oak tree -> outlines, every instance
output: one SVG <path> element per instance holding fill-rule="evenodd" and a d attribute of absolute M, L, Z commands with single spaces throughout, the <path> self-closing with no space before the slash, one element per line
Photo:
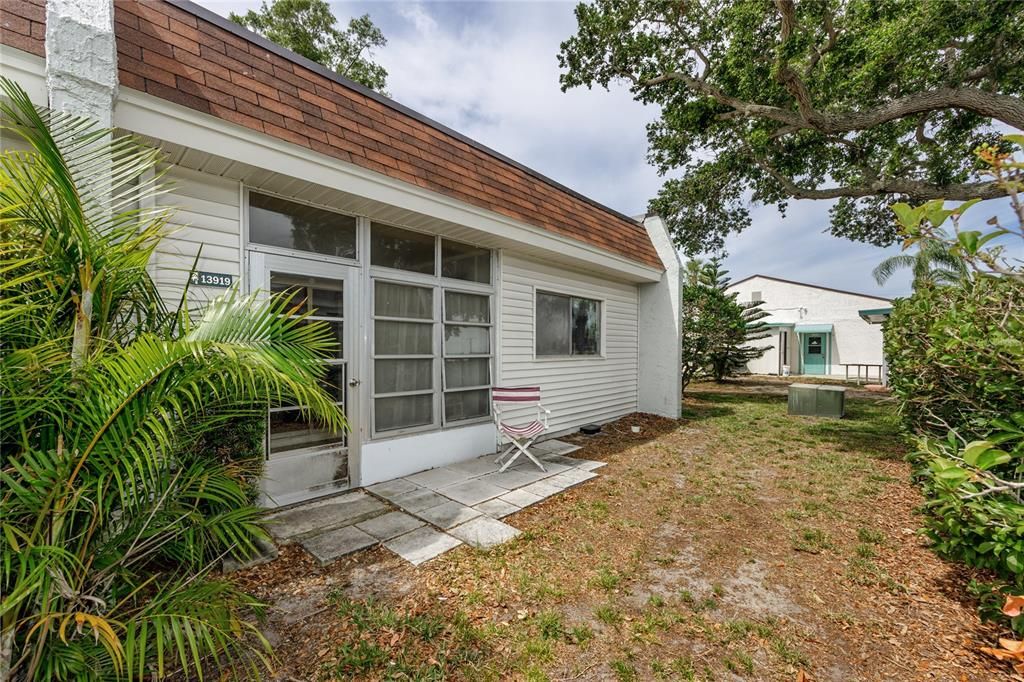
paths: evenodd
<path fill-rule="evenodd" d="M 832 200 L 831 233 L 879 245 L 889 245 L 898 236 L 887 205 L 900 200 L 996 198 L 1003 192 L 984 176 L 972 151 L 982 143 L 999 144 L 999 124 L 1024 129 L 1024 3 L 1008 0 L 597 0 L 576 6 L 578 32 L 561 45 L 562 89 L 627 82 L 638 101 L 660 106 L 660 118 L 649 126 L 650 160 L 669 177 L 650 207 L 667 220 L 678 245 L 691 254 L 720 249 L 726 235 L 750 225 L 750 202 L 776 206 L 783 212 L 791 199 Z"/>

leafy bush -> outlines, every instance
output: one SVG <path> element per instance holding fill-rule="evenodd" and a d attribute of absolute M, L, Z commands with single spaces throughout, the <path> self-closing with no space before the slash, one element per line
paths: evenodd
<path fill-rule="evenodd" d="M 214 432 L 203 431 L 190 437 L 183 429 L 181 437 L 185 442 L 179 455 L 183 459 L 214 459 L 223 465 L 232 467 L 235 472 L 235 477 L 244 485 L 250 502 L 254 502 L 258 499 L 265 466 L 265 451 L 266 421 L 265 415 L 261 412 L 257 415 L 241 416 L 235 417 L 223 424 Z"/>
<path fill-rule="evenodd" d="M 1024 285 L 1016 278 L 980 276 L 956 286 L 920 287 L 911 297 L 894 302 L 892 315 L 885 327 L 885 348 L 889 369 L 889 387 L 899 403 L 902 416 L 909 431 L 944 436 L 951 427 L 970 439 L 983 437 L 991 419 L 1024 410 Z"/>
<path fill-rule="evenodd" d="M 228 581 L 208 575 L 223 554 L 250 555 L 261 537 L 260 511 L 250 504 L 255 467 L 202 444 L 209 435 L 264 414 L 268 404 L 288 400 L 303 404 L 330 429 L 345 428 L 344 418 L 318 383 L 334 343 L 326 326 L 288 315 L 294 309 L 287 294 L 262 301 L 230 291 L 201 311 L 167 310 L 148 272 L 149 261 L 165 232 L 170 210 L 153 206 L 160 189 L 159 153 L 134 139 L 63 113 L 36 110 L 22 88 L 0 78 L 0 131 L 23 138 L 30 150 L 0 153 L 0 508 L 0 678 L 22 680 L 195 679 L 210 671 L 259 677 L 267 668 L 269 646 L 251 620 L 259 605 Z M 246 426 L 238 440 L 253 436 Z"/>
<path fill-rule="evenodd" d="M 1024 412 L 1014 414 L 1011 422 L 998 421 L 1006 430 L 992 432 L 989 440 L 960 443 L 953 432 L 946 440 L 922 438 L 916 459 L 928 502 L 926 532 L 938 553 L 977 568 L 989 570 L 1019 589 L 1024 587 L 1024 506 L 1017 491 L 1007 487 L 1007 482 L 1018 478 L 1024 470 Z"/>
<path fill-rule="evenodd" d="M 1017 605 L 1024 587 L 1024 335 L 1024 274 L 1019 261 L 1007 258 L 998 238 L 1024 239 L 1024 163 L 994 147 L 982 147 L 978 154 L 1000 186 L 1006 189 L 1017 226 L 1004 227 L 998 218 L 989 219 L 987 232 L 960 229 L 960 218 L 976 201 L 947 210 L 940 199 L 914 208 L 900 203 L 893 207 L 908 238 L 906 245 L 938 240 L 949 254 L 962 259 L 970 275 L 952 286 L 921 285 L 910 298 L 897 302 L 884 332 L 890 385 L 908 429 L 916 434 L 918 448 L 911 458 L 926 497 L 925 530 L 938 554 L 996 574 L 1001 582 L 997 592 L 981 600 L 982 615 L 997 614 L 992 603 L 1003 596 L 1007 628 L 1024 634 L 1024 620 Z M 982 649 L 999 658 L 1024 663 L 1024 642 L 1002 640 L 1005 650 Z M 949 220 L 954 226 L 953 238 L 947 237 L 940 227 Z M 1024 135 L 1010 135 L 1007 141 L 1024 146 Z"/>

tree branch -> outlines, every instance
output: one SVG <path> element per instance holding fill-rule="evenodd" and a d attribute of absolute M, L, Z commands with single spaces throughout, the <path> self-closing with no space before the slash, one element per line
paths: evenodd
<path fill-rule="evenodd" d="M 963 183 L 950 185 L 938 186 L 924 182 L 902 178 L 881 177 L 864 184 L 843 186 L 821 189 L 814 189 L 803 187 L 779 171 L 748 147 L 747 152 L 756 164 L 782 186 L 787 194 L 796 199 L 824 200 L 842 198 L 863 198 L 886 194 L 906 195 L 914 200 L 921 201 L 933 199 L 964 200 L 975 198 L 990 199 L 1005 196 L 1005 190 L 995 182 Z"/>
<path fill-rule="evenodd" d="M 834 114 L 815 111 L 807 117 L 785 108 L 749 102 L 726 94 L 712 84 L 699 80 L 684 72 L 673 71 L 636 83 L 641 89 L 672 81 L 680 82 L 692 91 L 709 97 L 731 108 L 744 117 L 757 117 L 772 120 L 801 129 L 815 130 L 822 133 L 835 135 L 869 129 L 887 122 L 942 109 L 955 108 L 973 112 L 984 117 L 998 120 L 1019 129 L 1024 129 L 1024 100 L 1014 96 L 990 92 L 978 88 L 960 87 L 948 87 L 918 92 L 866 110 Z"/>
<path fill-rule="evenodd" d="M 805 71 L 804 76 L 806 78 L 810 77 L 822 57 L 828 52 L 833 49 L 836 44 L 839 32 L 834 27 L 834 17 L 826 8 L 823 23 L 824 29 L 828 39 L 822 48 L 814 47 L 814 52 Z"/>

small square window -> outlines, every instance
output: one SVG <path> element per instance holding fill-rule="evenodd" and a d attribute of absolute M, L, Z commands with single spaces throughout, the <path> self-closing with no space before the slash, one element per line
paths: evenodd
<path fill-rule="evenodd" d="M 376 223 L 371 228 L 371 265 L 431 275 L 436 275 L 436 255 L 435 250 L 436 240 L 434 236 Z"/>
<path fill-rule="evenodd" d="M 535 331 L 535 352 L 537 356 L 600 355 L 601 311 L 601 303 L 596 300 L 537 291 L 536 302 Z"/>
<path fill-rule="evenodd" d="M 443 239 L 442 244 L 442 277 L 489 284 L 491 284 L 491 252 L 487 249 Z"/>

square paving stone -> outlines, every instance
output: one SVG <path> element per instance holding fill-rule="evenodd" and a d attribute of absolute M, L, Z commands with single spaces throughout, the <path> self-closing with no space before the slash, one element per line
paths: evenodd
<path fill-rule="evenodd" d="M 580 463 L 576 465 L 577 469 L 592 471 L 607 465 L 607 463 L 600 461 L 584 460 L 580 460 Z"/>
<path fill-rule="evenodd" d="M 481 549 L 487 549 L 511 540 L 520 534 L 519 530 L 505 523 L 489 517 L 482 516 L 454 528 L 449 531 L 451 535 L 474 547 Z"/>
<path fill-rule="evenodd" d="M 508 470 L 519 471 L 531 471 L 538 472 L 545 475 L 552 475 L 563 472 L 569 469 L 569 466 L 551 462 L 547 462 L 541 459 L 541 463 L 545 466 L 545 471 L 542 471 L 530 460 L 524 456 L 519 458 L 513 466 Z"/>
<path fill-rule="evenodd" d="M 505 494 L 497 499 L 521 508 L 524 508 L 541 501 L 543 498 L 537 495 L 527 492 L 522 489 L 518 489 Z"/>
<path fill-rule="evenodd" d="M 575 458 L 562 455 L 546 455 L 541 459 L 545 464 L 549 462 L 555 464 L 565 465 L 571 469 L 576 467 L 580 464 L 582 460 Z"/>
<path fill-rule="evenodd" d="M 556 439 L 551 439 L 535 445 L 539 450 L 557 455 L 565 455 L 581 449 L 581 446 Z"/>
<path fill-rule="evenodd" d="M 466 480 L 471 476 L 468 472 L 451 468 L 444 467 L 440 467 L 404 477 L 405 479 L 419 485 L 435 489 L 437 489 L 455 484 Z"/>
<path fill-rule="evenodd" d="M 344 494 L 305 504 L 267 516 L 265 520 L 268 529 L 275 538 L 286 540 L 293 539 L 319 531 L 350 525 L 385 512 L 388 508 L 386 504 L 364 492 L 360 491 Z"/>
<path fill-rule="evenodd" d="M 392 503 L 406 511 L 414 513 L 424 509 L 442 504 L 450 500 L 427 488 L 422 488 L 403 494 L 391 499 Z"/>
<path fill-rule="evenodd" d="M 308 537 L 301 541 L 301 545 L 319 561 L 321 565 L 325 565 L 341 557 L 378 544 L 377 539 L 353 526 L 347 526 Z"/>
<path fill-rule="evenodd" d="M 563 488 L 568 488 L 577 485 L 598 476 L 594 472 L 576 469 L 570 469 L 570 470 L 544 480 L 545 483 Z"/>
<path fill-rule="evenodd" d="M 455 485 L 439 489 L 439 493 L 451 499 L 466 505 L 472 506 L 484 501 L 497 497 L 505 493 L 507 489 L 477 479 L 473 479 Z"/>
<path fill-rule="evenodd" d="M 521 508 L 500 498 L 495 498 L 474 506 L 474 509 L 489 517 L 500 519 L 519 511 Z"/>
<path fill-rule="evenodd" d="M 513 490 L 554 475 L 550 472 L 543 472 L 535 467 L 532 469 L 518 469 L 514 468 L 501 472 L 491 473 L 474 480 L 480 481 L 501 487 L 509 490 Z"/>
<path fill-rule="evenodd" d="M 420 486 L 405 479 L 399 478 L 388 481 L 378 483 L 367 488 L 369 492 L 389 500 L 401 495 L 417 490 Z"/>
<path fill-rule="evenodd" d="M 415 512 L 418 517 L 440 528 L 447 529 L 465 522 L 480 515 L 480 512 L 455 501 L 448 501 L 444 504 Z"/>
<path fill-rule="evenodd" d="M 419 565 L 461 544 L 460 540 L 449 535 L 428 527 L 423 527 L 385 542 L 384 546 L 388 549 L 414 565 Z"/>
<path fill-rule="evenodd" d="M 532 494 L 542 498 L 546 498 L 561 492 L 563 488 L 548 483 L 549 479 L 545 479 L 519 489 L 520 491 Z"/>
<path fill-rule="evenodd" d="M 356 527 L 380 540 L 388 540 L 411 531 L 424 525 L 422 521 L 410 515 L 400 511 L 394 511 L 357 524 Z"/>
<path fill-rule="evenodd" d="M 449 468 L 451 468 L 466 472 L 472 475 L 477 476 L 497 471 L 500 465 L 494 462 L 496 455 L 486 455 L 477 458 L 450 465 Z"/>

